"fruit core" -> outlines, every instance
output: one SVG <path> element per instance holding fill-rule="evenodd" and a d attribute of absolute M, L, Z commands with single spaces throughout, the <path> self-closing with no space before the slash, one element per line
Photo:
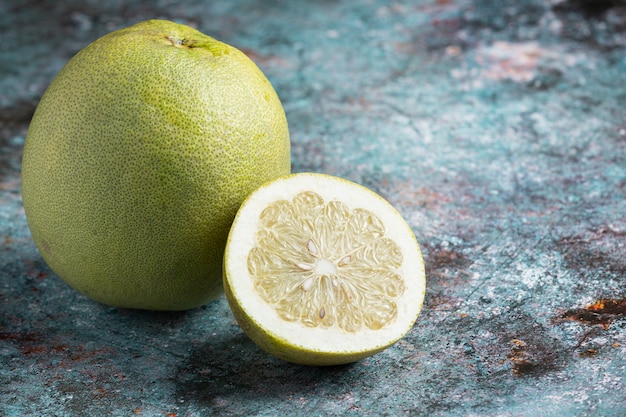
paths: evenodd
<path fill-rule="evenodd" d="M 260 214 L 260 226 L 256 236 L 256 245 L 248 252 L 247 265 L 256 291 L 263 300 L 274 308 L 280 318 L 290 322 L 299 322 L 307 327 L 338 328 L 351 333 L 366 329 L 377 330 L 394 322 L 399 311 L 395 300 L 405 292 L 404 282 L 398 271 L 403 262 L 403 255 L 397 244 L 385 235 L 384 225 L 376 215 L 369 211 L 361 208 L 350 209 L 345 203 L 335 200 L 327 202 L 315 192 L 305 191 L 296 195 L 291 201 L 279 200 L 271 203 Z"/>

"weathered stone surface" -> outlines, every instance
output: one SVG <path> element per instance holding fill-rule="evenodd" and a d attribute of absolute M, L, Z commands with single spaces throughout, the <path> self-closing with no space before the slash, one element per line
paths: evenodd
<path fill-rule="evenodd" d="M 6 0 L 0 4 L 0 402 L 0 415 L 263 415 L 622 416 L 626 410 L 626 3 L 622 1 L 534 0 L 319 1 L 315 2 L 259 1 L 76 1 L 54 2 Z M 292 134 L 294 171 L 318 171 L 350 178 L 381 193 L 404 214 L 422 245 L 427 266 L 428 290 L 423 312 L 412 331 L 392 348 L 349 367 L 307 368 L 283 363 L 258 350 L 237 326 L 224 299 L 185 313 L 156 313 L 113 309 L 90 301 L 68 288 L 43 262 L 30 238 L 20 200 L 19 177 L 21 151 L 31 114 L 48 83 L 74 53 L 106 32 L 149 18 L 165 18 L 189 24 L 246 52 L 266 72 L 284 103 Z"/>

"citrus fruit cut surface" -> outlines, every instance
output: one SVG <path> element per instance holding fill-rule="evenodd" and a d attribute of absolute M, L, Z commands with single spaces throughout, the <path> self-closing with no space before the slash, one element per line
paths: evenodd
<path fill-rule="evenodd" d="M 357 184 L 324 174 L 302 173 L 282 177 L 260 187 L 242 205 L 232 226 L 225 252 L 224 283 L 228 302 L 242 328 L 260 347 L 280 358 L 296 363 L 318 365 L 349 363 L 378 352 L 394 343 L 407 333 L 413 325 L 422 306 L 425 289 L 424 265 L 419 247 L 412 231 L 400 214 L 379 195 Z"/>
<path fill-rule="evenodd" d="M 38 105 L 27 134 L 22 167 L 22 193 L 26 216 L 36 245 L 49 266 L 72 287 L 98 301 L 120 307 L 160 310 L 182 310 L 197 307 L 222 294 L 223 251 L 233 218 L 244 199 L 261 184 L 290 172 L 290 145 L 286 117 L 279 98 L 263 73 L 244 53 L 190 27 L 165 20 L 151 20 L 106 34 L 77 53 L 51 83 Z"/>

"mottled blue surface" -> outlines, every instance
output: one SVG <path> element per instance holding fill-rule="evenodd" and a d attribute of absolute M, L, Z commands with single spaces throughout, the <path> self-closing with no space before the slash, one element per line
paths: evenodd
<path fill-rule="evenodd" d="M 85 415 L 140 416 L 268 415 L 619 416 L 626 415 L 626 52 L 626 3 L 622 1 L 540 0 L 307 1 L 50 1 L 3 0 L 0 9 L 0 415 L 69 416 Z M 21 203 L 19 175 L 21 151 L 31 114 L 48 83 L 74 53 L 106 32 L 149 18 L 165 18 L 188 24 L 245 51 L 266 73 L 283 101 L 292 134 L 294 171 L 318 171 L 349 178 L 380 192 L 407 218 L 423 248 L 427 269 L 428 289 L 423 313 L 409 334 L 390 349 L 348 367 L 312 368 L 286 364 L 260 351 L 239 329 L 223 298 L 186 313 L 156 313 L 115 309 L 92 302 L 68 288 L 43 262 L 29 235 Z"/>

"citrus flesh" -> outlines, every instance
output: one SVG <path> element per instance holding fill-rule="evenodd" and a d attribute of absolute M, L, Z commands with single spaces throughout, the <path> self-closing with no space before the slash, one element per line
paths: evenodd
<path fill-rule="evenodd" d="M 243 53 L 192 28 L 164 20 L 151 20 L 112 32 L 87 46 L 69 61 L 47 89 L 36 110 L 26 138 L 22 169 L 22 194 L 27 220 L 37 247 L 50 267 L 73 288 L 96 300 L 113 306 L 157 310 L 183 310 L 200 306 L 222 293 L 222 262 L 224 246 L 232 220 L 245 197 L 265 181 L 290 173 L 290 145 L 286 118 L 280 101 L 263 72 Z"/>
<path fill-rule="evenodd" d="M 245 200 L 234 221 L 229 235 L 224 258 L 224 288 L 229 305 L 242 329 L 263 349 L 279 358 L 295 363 L 311 365 L 333 365 L 353 362 L 376 353 L 395 343 L 411 329 L 421 309 L 425 290 L 424 265 L 419 246 L 411 229 L 399 213 L 386 201 L 374 192 L 352 182 L 324 174 L 300 173 L 278 178 L 260 187 Z"/>

